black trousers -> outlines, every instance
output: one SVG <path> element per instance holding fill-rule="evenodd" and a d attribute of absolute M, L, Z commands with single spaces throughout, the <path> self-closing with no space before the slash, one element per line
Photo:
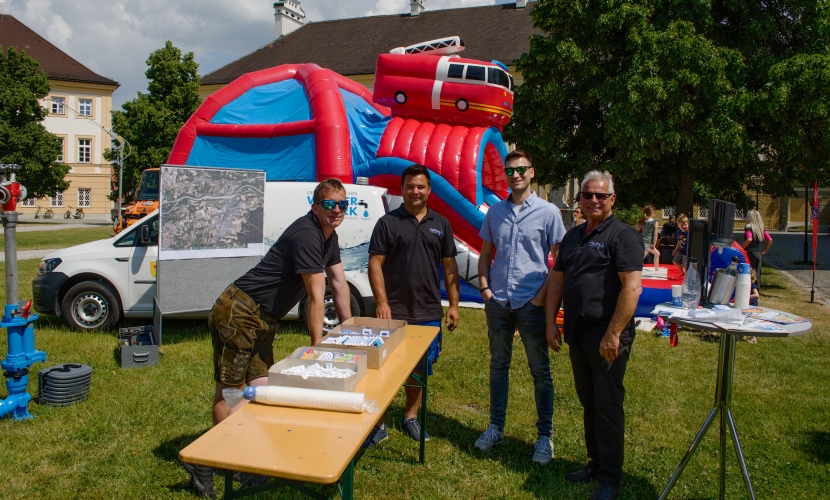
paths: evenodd
<path fill-rule="evenodd" d="M 625 346 L 621 343 L 618 357 L 611 363 L 606 362 L 599 353 L 599 342 L 581 339 L 578 334 L 569 340 L 569 351 L 577 395 L 583 407 L 583 415 L 586 446 L 589 459 L 588 466 L 595 470 L 600 485 L 618 488 L 623 477 L 624 441 L 624 411 L 623 404 L 625 392 L 623 381 L 633 339 L 627 339 Z"/>

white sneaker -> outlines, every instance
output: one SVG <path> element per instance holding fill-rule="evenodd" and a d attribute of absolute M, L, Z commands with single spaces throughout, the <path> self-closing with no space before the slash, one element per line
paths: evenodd
<path fill-rule="evenodd" d="M 551 461 L 554 454 L 553 442 L 551 437 L 540 437 L 537 440 L 534 446 L 534 451 L 532 461 L 543 466 L 548 464 Z"/>
<path fill-rule="evenodd" d="M 475 442 L 474 446 L 478 451 L 487 452 L 491 450 L 493 446 L 503 444 L 504 432 L 492 423 L 481 435 Z"/>

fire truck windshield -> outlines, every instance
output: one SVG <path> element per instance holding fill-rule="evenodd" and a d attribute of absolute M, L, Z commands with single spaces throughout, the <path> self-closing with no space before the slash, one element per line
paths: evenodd
<path fill-rule="evenodd" d="M 488 83 L 495 84 L 506 88 L 511 90 L 511 84 L 509 75 L 505 72 L 499 68 L 493 67 L 488 67 Z"/>

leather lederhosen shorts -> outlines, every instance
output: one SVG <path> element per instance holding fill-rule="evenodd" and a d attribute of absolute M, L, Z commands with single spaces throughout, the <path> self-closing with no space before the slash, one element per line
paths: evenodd
<path fill-rule="evenodd" d="M 212 338 L 214 366 L 214 380 L 227 385 L 242 385 L 250 380 L 268 376 L 268 370 L 274 363 L 273 342 L 279 323 L 269 316 L 246 294 L 231 284 L 216 300 L 209 314 L 208 325 Z"/>

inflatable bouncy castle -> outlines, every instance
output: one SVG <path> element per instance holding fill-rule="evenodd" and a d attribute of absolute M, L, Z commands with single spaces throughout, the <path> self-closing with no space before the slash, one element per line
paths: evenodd
<path fill-rule="evenodd" d="M 181 129 L 167 162 L 172 165 L 264 169 L 267 181 L 317 181 L 334 176 L 346 183 L 355 183 L 358 177 L 367 177 L 372 185 L 387 188 L 391 195 L 400 194 L 400 173 L 413 162 L 421 163 L 432 171 L 430 206 L 451 221 L 461 254 L 468 262 L 459 262 L 462 276 L 462 300 L 481 300 L 477 288 L 477 256 L 482 243 L 478 234 L 487 207 L 509 195 L 502 163 L 508 151 L 500 133 L 513 113 L 513 80 L 503 63 L 463 59 L 456 54 L 464 48 L 459 37 L 451 37 L 395 49 L 378 57 L 374 93 L 348 78 L 313 64 L 285 65 L 245 74 L 207 98 Z"/>

